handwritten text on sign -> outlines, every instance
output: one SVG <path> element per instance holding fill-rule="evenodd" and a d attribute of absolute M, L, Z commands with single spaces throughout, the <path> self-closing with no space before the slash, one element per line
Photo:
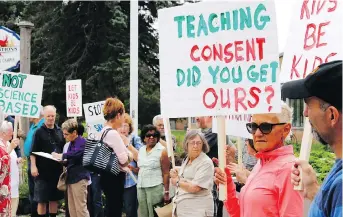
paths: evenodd
<path fill-rule="evenodd" d="M 90 103 L 83 105 L 85 117 L 87 125 L 87 131 L 89 140 L 90 139 L 99 139 L 101 131 L 104 126 L 105 120 L 103 114 L 103 106 L 105 102 L 106 101 L 102 101 L 98 102 Z"/>
<path fill-rule="evenodd" d="M 39 76 L 19 73 L 15 73 L 4 71 L 0 71 L 0 85 L 1 83 L 0 92 L 0 107 L 5 114 L 26 117 L 39 117 L 39 115 L 41 104 L 44 76 Z"/>
<path fill-rule="evenodd" d="M 66 83 L 66 87 L 67 115 L 69 117 L 75 117 L 82 116 L 82 86 L 81 80 L 67 80 Z"/>
<path fill-rule="evenodd" d="M 273 1 L 265 1 L 261 3 L 256 1 L 246 2 L 238 2 L 234 4 L 227 2 L 206 2 L 159 10 L 160 57 L 161 79 L 161 99 L 162 115 L 169 117 L 199 116 L 214 115 L 224 115 L 230 113 L 245 113 L 280 112 L 280 94 L 278 76 L 279 65 L 275 10 Z"/>
<path fill-rule="evenodd" d="M 83 105 L 85 116 L 86 123 L 87 122 L 101 121 L 105 122 L 105 120 L 103 114 L 103 108 L 105 101 L 101 101 L 97 102 L 84 104 Z"/>
<path fill-rule="evenodd" d="M 341 48 L 343 39 L 342 30 L 342 1 L 332 0 L 304 0 L 296 2 L 290 33 L 289 32 L 288 44 L 285 49 L 280 80 L 283 82 L 305 78 L 310 73 L 319 65 L 326 62 L 342 59 L 343 58 Z"/>

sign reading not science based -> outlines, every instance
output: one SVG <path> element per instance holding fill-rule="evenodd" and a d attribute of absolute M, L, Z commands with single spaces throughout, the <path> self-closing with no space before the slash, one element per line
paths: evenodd
<path fill-rule="evenodd" d="M 40 113 L 42 94 L 44 78 L 43 76 L 32 75 L 20 73 L 15 73 L 4 71 L 0 71 L 0 107 L 5 114 L 25 117 L 29 117 L 38 118 Z"/>

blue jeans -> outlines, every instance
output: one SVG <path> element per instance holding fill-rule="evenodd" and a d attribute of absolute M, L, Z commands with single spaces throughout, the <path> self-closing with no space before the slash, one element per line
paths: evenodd
<path fill-rule="evenodd" d="M 100 175 L 96 173 L 91 172 L 91 180 L 92 182 L 90 187 L 91 191 L 91 195 L 92 211 L 90 211 L 90 216 L 93 217 L 99 217 L 103 216 L 103 211 L 102 192 L 100 182 Z"/>
<path fill-rule="evenodd" d="M 133 186 L 128 188 L 124 188 L 123 203 L 124 201 L 124 211 L 126 215 L 126 217 L 137 217 L 138 215 L 138 207 L 137 190 L 136 185 Z"/>

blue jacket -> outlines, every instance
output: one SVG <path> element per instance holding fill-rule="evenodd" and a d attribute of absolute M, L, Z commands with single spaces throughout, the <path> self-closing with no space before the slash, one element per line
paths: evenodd
<path fill-rule="evenodd" d="M 41 127 L 44 123 L 44 118 L 43 118 L 36 124 L 32 124 L 27 134 L 24 144 L 24 153 L 26 157 L 29 157 L 30 155 L 32 144 L 34 136 L 35 133 L 37 129 Z"/>

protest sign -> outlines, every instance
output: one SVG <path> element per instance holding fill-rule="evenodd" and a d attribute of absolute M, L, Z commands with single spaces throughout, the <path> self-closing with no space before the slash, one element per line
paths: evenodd
<path fill-rule="evenodd" d="M 5 27 L 1 26 L 0 27 L 0 70 L 3 70 L 10 71 L 14 69 L 19 68 L 20 54 L 20 38 L 18 34 L 11 30 Z"/>
<path fill-rule="evenodd" d="M 20 73 L 15 73 L 4 71 L 0 71 L 0 81 L 1 85 L 0 92 L 0 107 L 5 114 L 26 117 L 33 117 L 38 118 L 40 112 L 43 86 L 44 78 L 43 76 L 32 75 Z"/>
<path fill-rule="evenodd" d="M 248 114 L 232 114 L 234 115 L 230 115 L 226 116 L 225 125 L 226 123 L 226 135 L 239 137 L 252 139 L 252 134 L 249 133 L 246 128 L 246 123 L 247 123 L 251 122 L 251 118 L 252 116 Z M 212 130 L 213 134 L 218 132 L 217 127 L 217 118 L 213 116 L 212 123 Z"/>
<path fill-rule="evenodd" d="M 83 105 L 85 117 L 86 122 L 102 121 L 105 122 L 105 120 L 103 114 L 103 108 L 105 101 L 98 101 L 100 102 L 96 102 L 84 104 Z"/>
<path fill-rule="evenodd" d="M 91 139 L 100 139 L 101 135 L 101 130 L 102 130 L 104 126 L 104 122 L 99 121 L 96 121 L 92 122 L 88 122 L 86 123 L 88 138 Z"/>
<path fill-rule="evenodd" d="M 327 62 L 335 60 L 340 60 L 343 58 L 341 45 L 343 41 L 342 28 L 342 20 L 343 16 L 342 9 L 342 1 L 332 0 L 325 1 L 311 0 L 303 0 L 301 1 L 296 1 L 294 8 L 294 13 L 292 17 L 291 26 L 286 48 L 285 48 L 280 77 L 280 81 L 283 83 L 288 81 L 301 79 L 304 78 L 321 64 Z"/>
<path fill-rule="evenodd" d="M 66 83 L 66 95 L 67 113 L 67 117 L 77 117 L 82 116 L 82 83 L 80 79 L 78 80 L 67 80 Z"/>
<path fill-rule="evenodd" d="M 279 71 L 279 61 L 276 22 L 274 1 L 238 1 L 234 3 L 221 1 L 223 2 L 204 2 L 159 10 L 159 40 L 161 103 L 161 112 L 164 117 L 184 117 L 217 115 L 280 112 L 280 86 L 278 77 Z"/>
<path fill-rule="evenodd" d="M 100 133 L 104 126 L 105 120 L 103 114 L 103 106 L 105 102 L 106 101 L 101 101 L 97 102 L 85 104 L 83 106 L 87 128 L 88 138 L 93 139 L 100 139 L 101 134 Z"/>

